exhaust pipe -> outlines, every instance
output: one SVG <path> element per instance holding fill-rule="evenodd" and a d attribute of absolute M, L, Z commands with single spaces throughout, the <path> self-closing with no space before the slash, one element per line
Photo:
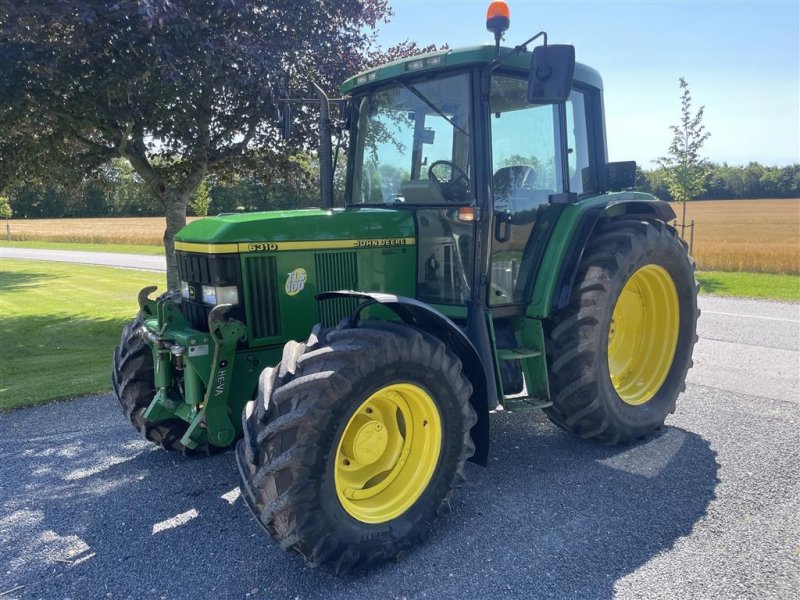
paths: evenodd
<path fill-rule="evenodd" d="M 321 203 L 320 207 L 324 210 L 329 210 L 333 208 L 333 178 L 332 155 L 331 127 L 329 99 L 321 87 L 317 83 L 312 83 L 320 102 L 320 134 L 319 150 L 320 172 Z"/>

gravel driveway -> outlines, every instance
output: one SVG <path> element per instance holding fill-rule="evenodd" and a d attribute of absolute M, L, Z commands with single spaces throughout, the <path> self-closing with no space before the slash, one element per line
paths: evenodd
<path fill-rule="evenodd" d="M 137 437 L 108 395 L 0 414 L 0 597 L 7 598 L 326 598 L 684 598 L 791 598 L 800 595 L 800 502 L 798 386 L 800 315 L 799 305 L 704 298 L 700 336 L 690 383 L 667 427 L 643 442 L 628 447 L 610 447 L 580 441 L 553 427 L 541 413 L 492 414 L 493 445 L 490 469 L 469 465 L 467 487 L 455 496 L 452 515 L 435 526 L 429 541 L 398 561 L 363 575 L 336 578 L 326 569 L 307 569 L 299 557 L 280 550 L 260 529 L 242 504 L 232 452 L 205 459 L 187 459 L 154 449 Z"/>

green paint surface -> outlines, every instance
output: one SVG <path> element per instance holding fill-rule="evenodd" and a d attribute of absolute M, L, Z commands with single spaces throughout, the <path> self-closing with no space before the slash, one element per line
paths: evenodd
<path fill-rule="evenodd" d="M 393 80 L 403 76 L 446 70 L 472 65 L 487 64 L 495 59 L 497 55 L 493 44 L 437 51 L 395 61 L 367 70 L 348 79 L 339 87 L 343 94 L 349 94 L 363 87 Z M 578 63 L 575 67 L 574 79 L 602 89 L 602 81 L 598 72 L 590 67 Z M 501 68 L 527 72 L 530 68 L 532 52 L 522 52 L 511 57 L 503 63 Z M 504 46 L 500 49 L 501 55 L 512 49 Z"/>
<path fill-rule="evenodd" d="M 186 242 L 219 243 L 270 241 L 311 241 L 345 239 L 362 239 L 411 237 L 416 234 L 412 216 L 408 210 L 365 209 L 337 209 L 330 211 L 315 209 L 259 212 L 211 217 L 195 221 L 183 228 L 176 236 L 176 240 Z"/>

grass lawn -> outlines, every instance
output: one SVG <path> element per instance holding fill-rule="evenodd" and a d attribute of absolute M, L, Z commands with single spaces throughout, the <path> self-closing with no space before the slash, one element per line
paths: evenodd
<path fill-rule="evenodd" d="M 123 327 L 137 312 L 136 295 L 142 287 L 154 284 L 165 290 L 165 276 L 161 274 L 63 263 L 3 259 L 0 263 L 0 410 L 8 409 L 110 390 L 112 353 Z"/>
<path fill-rule="evenodd" d="M 696 277 L 700 285 L 700 293 L 703 294 L 789 301 L 800 301 L 800 275 L 785 275 L 757 273 L 708 271 L 697 272 Z"/>
<path fill-rule="evenodd" d="M 37 241 L 10 241 L 0 240 L 0 247 L 46 249 L 76 251 L 85 251 L 138 254 L 151 255 L 164 255 L 164 246 L 158 245 L 121 244 L 111 243 L 83 243 L 61 242 Z"/>

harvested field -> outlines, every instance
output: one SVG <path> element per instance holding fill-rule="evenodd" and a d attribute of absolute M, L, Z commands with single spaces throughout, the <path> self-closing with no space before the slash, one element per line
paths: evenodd
<path fill-rule="evenodd" d="M 56 219 L 13 219 L 9 222 L 12 241 L 41 241 L 148 245 L 161 244 L 165 225 L 164 217 L 143 217 L 141 218 L 90 218 L 74 219 L 70 218 Z M 197 217 L 189 217 L 189 223 Z"/>
<path fill-rule="evenodd" d="M 694 219 L 696 223 L 693 254 L 701 270 L 758 272 L 800 274 L 800 199 L 695 201 L 687 204 L 687 222 Z M 11 240 L 131 244 L 161 244 L 165 220 L 160 217 L 146 218 L 105 218 L 26 220 L 10 220 Z M 680 216 L 681 206 L 674 203 L 675 212 Z"/>
<path fill-rule="evenodd" d="M 687 223 L 694 219 L 696 224 L 693 253 L 700 270 L 715 271 L 734 271 L 800 274 L 800 199 L 767 199 L 755 200 L 694 201 L 687 204 L 686 215 Z M 673 207 L 680 220 L 681 206 L 673 203 Z M 689 240 L 689 229 L 685 236 Z"/>

